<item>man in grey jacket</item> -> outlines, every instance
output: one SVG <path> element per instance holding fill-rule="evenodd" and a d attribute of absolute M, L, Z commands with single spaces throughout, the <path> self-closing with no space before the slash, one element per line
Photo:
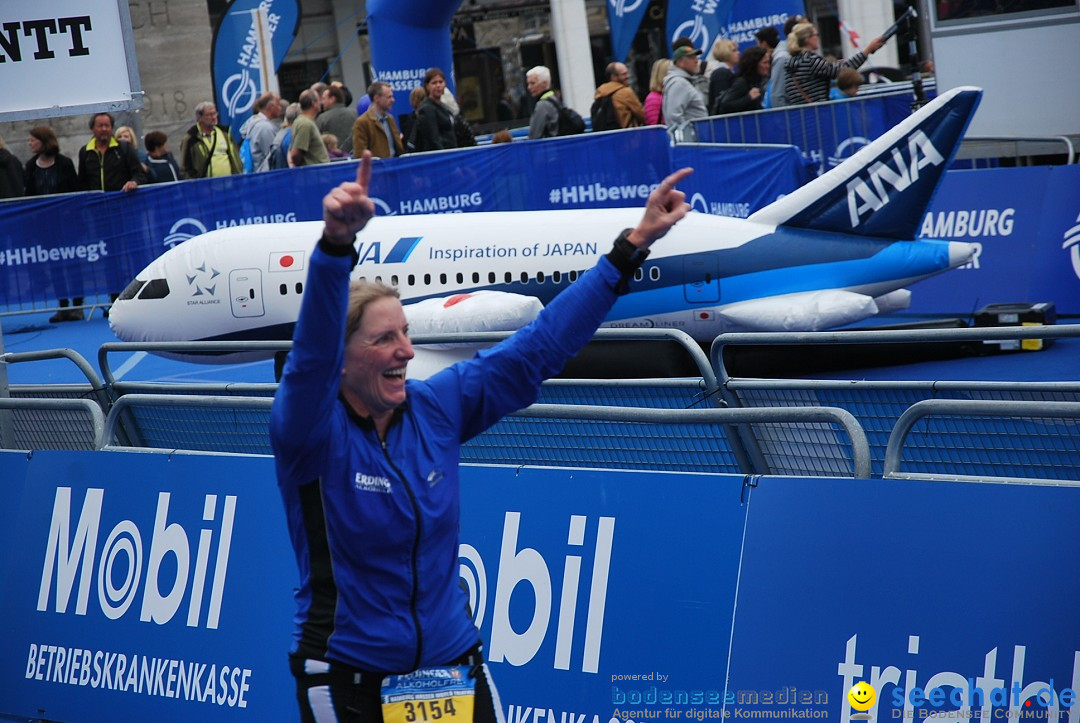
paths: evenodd
<path fill-rule="evenodd" d="M 707 117 L 707 112 L 703 98 L 693 83 L 692 76 L 698 72 L 702 50 L 686 46 L 680 46 L 675 49 L 673 56 L 673 64 L 664 79 L 662 105 L 664 117 L 669 131 L 677 141 L 696 141 L 696 134 L 690 121 Z"/>

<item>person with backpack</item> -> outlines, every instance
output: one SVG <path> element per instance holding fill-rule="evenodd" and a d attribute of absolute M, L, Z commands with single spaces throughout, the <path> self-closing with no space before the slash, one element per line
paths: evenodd
<path fill-rule="evenodd" d="M 628 86 L 629 73 L 625 64 L 618 62 L 611 62 L 606 68 L 607 81 L 596 90 L 591 110 L 592 128 L 594 132 L 642 126 L 644 122 L 644 113 L 642 105 L 635 92 Z"/>
<path fill-rule="evenodd" d="M 531 95 L 537 100 L 530 121 L 529 139 L 535 139 L 577 134 L 585 131 L 585 123 L 576 111 L 563 105 L 551 86 L 550 70 L 544 66 L 537 66 L 527 71 L 527 87 Z"/>

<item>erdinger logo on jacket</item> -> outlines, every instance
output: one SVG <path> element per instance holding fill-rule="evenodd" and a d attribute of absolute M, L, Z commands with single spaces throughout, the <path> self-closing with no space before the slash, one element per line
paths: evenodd
<path fill-rule="evenodd" d="M 389 494 L 391 491 L 389 479 L 385 477 L 369 475 L 357 472 L 354 479 L 354 487 L 357 491 L 364 492 L 372 492 L 385 494 Z"/>

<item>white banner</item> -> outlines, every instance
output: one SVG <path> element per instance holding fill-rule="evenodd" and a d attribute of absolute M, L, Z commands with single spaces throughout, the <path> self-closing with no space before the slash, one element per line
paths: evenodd
<path fill-rule="evenodd" d="M 127 0 L 35 0 L 31 2 L 0 2 L 0 120 L 13 120 L 78 114 L 98 110 L 123 110 L 141 106 L 141 95 Z"/>

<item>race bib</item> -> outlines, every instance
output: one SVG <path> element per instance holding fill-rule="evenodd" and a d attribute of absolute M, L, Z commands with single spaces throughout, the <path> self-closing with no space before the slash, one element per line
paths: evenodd
<path fill-rule="evenodd" d="M 382 683 L 381 692 L 382 711 L 385 723 L 423 723 L 427 722 L 452 723 L 472 723 L 475 693 L 475 679 L 469 677 L 469 666 L 424 667 L 408 674 L 387 676 Z"/>

